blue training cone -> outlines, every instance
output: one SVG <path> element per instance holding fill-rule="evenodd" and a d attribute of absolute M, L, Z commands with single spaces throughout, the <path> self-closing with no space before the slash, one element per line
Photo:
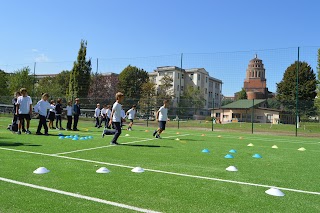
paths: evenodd
<path fill-rule="evenodd" d="M 94 137 L 92 136 L 88 136 L 89 139 L 92 139 Z"/>
<path fill-rule="evenodd" d="M 224 158 L 230 159 L 234 158 L 233 155 L 229 154 L 228 154 L 224 156 L 226 157 Z"/>
<path fill-rule="evenodd" d="M 66 137 L 62 136 L 59 136 L 59 139 L 64 139 Z"/>
<path fill-rule="evenodd" d="M 237 153 L 237 151 L 233 149 L 232 149 L 228 152 L 231 153 Z"/>
<path fill-rule="evenodd" d="M 255 154 L 251 157 L 256 158 L 262 158 L 262 156 L 258 154 Z"/>
<path fill-rule="evenodd" d="M 79 138 L 75 137 L 71 140 L 79 140 Z"/>
<path fill-rule="evenodd" d="M 204 153 L 208 153 L 211 152 L 207 149 L 203 149 L 202 152 Z"/>

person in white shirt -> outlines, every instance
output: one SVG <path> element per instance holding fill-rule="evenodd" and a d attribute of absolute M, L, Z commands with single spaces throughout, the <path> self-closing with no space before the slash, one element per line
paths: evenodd
<path fill-rule="evenodd" d="M 158 129 L 154 131 L 153 136 L 154 136 L 159 139 L 161 138 L 160 135 L 165 129 L 166 125 L 166 121 L 169 120 L 168 117 L 168 107 L 169 101 L 167 100 L 165 100 L 163 101 L 164 105 L 160 107 L 161 108 L 157 111 L 156 118 L 156 119 L 159 123 L 159 127 Z"/>
<path fill-rule="evenodd" d="M 112 122 L 115 128 L 115 134 L 110 144 L 113 145 L 118 145 L 117 139 L 121 134 L 121 121 L 124 121 L 124 119 L 121 115 L 121 110 L 122 108 L 121 103 L 124 99 L 124 97 L 123 93 L 119 92 L 116 95 L 116 101 L 113 105 L 111 115 L 111 119 L 109 123 L 110 126 Z M 104 138 L 104 131 L 102 135 Z"/>
<path fill-rule="evenodd" d="M 101 110 L 101 117 L 100 126 L 102 126 L 102 123 L 103 121 L 106 129 L 108 123 L 107 122 L 107 106 L 108 105 L 104 104 L 102 109 Z"/>
<path fill-rule="evenodd" d="M 67 114 L 67 121 L 68 119 L 67 123 L 66 130 L 70 131 L 71 130 L 72 122 L 73 109 L 72 104 L 73 102 L 72 101 L 68 101 L 67 108 L 66 106 Z"/>
<path fill-rule="evenodd" d="M 111 125 L 109 125 L 111 118 L 111 114 L 112 110 L 111 109 L 111 105 L 107 105 L 106 115 L 107 123 L 106 121 L 107 125 L 107 128 L 110 129 L 111 129 Z"/>
<path fill-rule="evenodd" d="M 95 111 L 94 115 L 96 122 L 95 127 L 101 128 L 99 127 L 101 127 L 100 122 L 100 112 L 101 114 L 100 104 L 98 103 L 96 108 Z"/>
<path fill-rule="evenodd" d="M 49 109 L 53 109 L 54 107 L 53 105 L 49 105 L 51 104 L 47 101 L 49 97 L 50 96 L 46 93 L 45 92 L 42 96 L 42 99 L 36 104 L 34 108 L 35 112 L 39 113 L 39 123 L 36 134 L 39 135 L 43 135 L 43 133 L 41 133 L 41 129 L 43 125 L 45 131 L 44 135 L 49 135 L 48 132 L 48 128 L 46 120 L 47 114 Z"/>
<path fill-rule="evenodd" d="M 16 115 L 18 115 L 19 119 L 18 130 L 17 134 L 21 134 L 22 123 L 26 120 L 26 129 L 25 133 L 27 134 L 31 134 L 31 132 L 29 130 L 31 117 L 32 111 L 32 101 L 31 97 L 27 95 L 27 91 L 26 88 L 22 88 L 20 89 L 21 97 L 20 95 L 17 99 L 16 106 Z"/>
<path fill-rule="evenodd" d="M 121 118 L 125 119 L 126 118 L 126 114 L 124 108 L 123 110 L 123 106 L 121 106 Z M 120 124 L 122 128 L 124 126 L 123 122 L 126 122 L 122 120 L 121 120 Z"/>
<path fill-rule="evenodd" d="M 52 100 L 50 102 L 51 107 L 49 111 L 48 117 L 49 121 L 49 128 L 52 129 L 56 129 L 53 125 L 53 123 L 55 119 L 55 102 L 56 101 Z"/>
<path fill-rule="evenodd" d="M 126 113 L 127 116 L 130 121 L 129 125 L 128 126 L 128 130 L 131 131 L 132 129 L 133 121 L 135 117 L 136 113 L 136 105 L 133 105 L 131 109 L 129 109 Z"/>

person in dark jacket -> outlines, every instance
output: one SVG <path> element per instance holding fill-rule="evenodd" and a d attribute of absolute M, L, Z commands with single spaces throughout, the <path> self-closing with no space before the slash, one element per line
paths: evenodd
<path fill-rule="evenodd" d="M 81 99 L 77 98 L 75 99 L 75 103 L 73 107 L 74 119 L 73 127 L 73 131 L 79 131 L 77 127 L 78 122 L 80 114 L 81 114 L 80 109 L 80 100 Z"/>

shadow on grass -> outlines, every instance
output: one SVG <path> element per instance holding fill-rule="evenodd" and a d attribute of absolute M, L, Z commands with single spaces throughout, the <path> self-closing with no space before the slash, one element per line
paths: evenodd
<path fill-rule="evenodd" d="M 172 148 L 171 146 L 167 146 L 153 145 L 148 145 L 134 144 L 120 144 L 118 145 L 125 146 L 140 147 L 155 148 Z"/>
<path fill-rule="evenodd" d="M 0 147 L 3 146 L 31 146 L 38 147 L 36 146 L 41 146 L 43 145 L 32 144 L 18 143 L 16 142 L 14 143 L 0 142 Z"/>

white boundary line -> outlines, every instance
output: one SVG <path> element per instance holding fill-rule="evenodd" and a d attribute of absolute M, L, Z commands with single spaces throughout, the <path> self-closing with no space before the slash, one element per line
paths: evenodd
<path fill-rule="evenodd" d="M 232 183 L 236 184 L 254 186 L 259 187 L 270 188 L 274 187 L 282 190 L 295 192 L 307 194 L 320 195 L 320 192 L 316 192 L 303 190 L 289 188 L 273 186 L 268 185 L 260 184 L 245 182 L 230 180 L 217 178 L 202 176 L 192 175 L 181 173 L 171 172 L 159 170 L 150 169 L 144 168 L 145 171 L 147 171 L 165 174 L 187 177 L 201 179 L 210 180 L 214 181 Z M 62 158 L 66 159 L 79 161 L 86 162 L 101 164 L 125 168 L 133 168 L 135 167 L 125 165 L 109 163 L 107 162 L 103 162 L 85 159 L 69 157 L 67 156 L 62 156 L 51 154 L 40 153 L 13 149 L 0 147 L 0 149 L 5 150 L 33 154 Z"/>
<path fill-rule="evenodd" d="M 146 209 L 141 208 L 124 204 L 115 202 L 87 196 L 73 193 L 60 190 L 46 187 L 36 185 L 18 181 L 1 177 L 0 176 L 0 180 L 6 182 L 19 185 L 33 188 L 51 192 L 55 193 L 69 196 L 73 197 L 87 200 L 105 204 L 114 206 L 118 207 L 132 210 L 140 212 L 153 213 L 159 213 L 157 212 L 152 210 Z"/>
<path fill-rule="evenodd" d="M 106 146 L 102 146 L 90 148 L 77 150 L 66 152 L 52 154 L 55 155 L 61 155 L 74 153 L 79 152 L 94 150 L 98 149 L 111 147 L 115 147 L 115 145 L 104 145 Z M 160 140 L 155 138 L 149 138 L 151 139 L 147 139 L 135 141 L 122 143 L 119 145 L 123 144 L 124 145 L 129 144 L 142 142 L 154 140 Z M 176 137 L 178 136 L 170 136 L 166 137 L 162 137 L 165 138 L 169 138 Z M 191 134 L 185 134 L 183 135 L 179 135 L 182 136 L 187 136 Z"/>

